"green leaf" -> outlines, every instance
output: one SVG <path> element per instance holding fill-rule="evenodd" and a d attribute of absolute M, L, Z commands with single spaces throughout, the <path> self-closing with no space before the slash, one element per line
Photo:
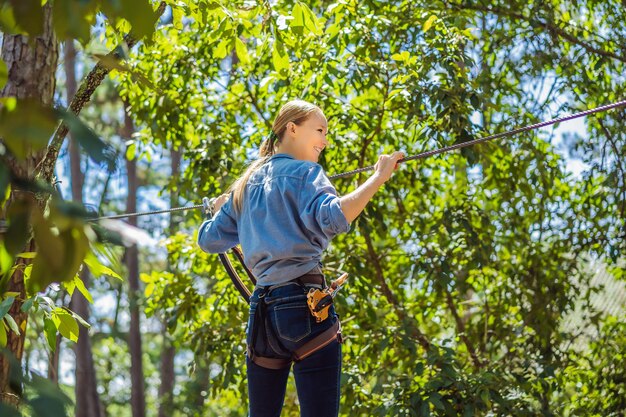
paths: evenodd
<path fill-rule="evenodd" d="M 160 88 L 155 85 L 152 81 L 139 70 L 135 69 L 124 63 L 116 57 L 108 54 L 106 55 L 94 54 L 94 57 L 99 59 L 99 63 L 112 71 L 115 70 L 121 72 L 130 74 L 132 80 L 142 85 L 151 90 L 161 93 Z M 119 51 L 123 51 L 123 48 L 118 48 Z"/>
<path fill-rule="evenodd" d="M 7 314 L 15 299 L 15 297 L 10 296 L 3 300 L 0 304 L 0 318 L 4 317 Z"/>
<path fill-rule="evenodd" d="M 90 219 L 94 217 L 94 212 L 90 211 L 81 203 L 73 201 L 62 200 L 54 201 L 51 207 L 55 214 L 55 218 L 58 220 L 63 217 L 65 218 L 65 223 L 80 219 L 85 220 Z"/>
<path fill-rule="evenodd" d="M 75 282 L 76 278 L 73 280 L 71 280 L 63 282 L 63 286 L 66 290 L 69 296 L 72 297 L 75 289 L 76 288 L 76 284 Z"/>
<path fill-rule="evenodd" d="M 35 179 L 35 180 L 19 178 L 20 177 L 14 177 L 12 180 L 12 188 L 17 189 L 24 191 L 28 191 L 33 193 L 50 194 L 55 194 L 56 190 L 52 186 L 41 179 Z"/>
<path fill-rule="evenodd" d="M 7 195 L 10 191 L 9 187 L 11 180 L 11 173 L 8 167 L 4 164 L 0 164 L 0 203 L 2 203 L 8 198 Z"/>
<path fill-rule="evenodd" d="M 250 58 L 247 49 L 246 45 L 237 37 L 234 38 L 235 42 L 235 47 L 237 55 L 239 59 L 243 64 L 247 64 L 250 63 Z"/>
<path fill-rule="evenodd" d="M 91 252 L 88 252 L 83 262 L 89 267 L 91 274 L 95 277 L 100 277 L 104 275 L 119 279 L 121 282 L 124 279 L 117 273 L 108 267 L 101 263 L 97 257 Z"/>
<path fill-rule="evenodd" d="M 7 343 L 7 335 L 3 320 L 2 322 L 1 320 L 0 323 L 0 347 L 2 348 L 6 347 Z"/>
<path fill-rule="evenodd" d="M 78 341 L 79 331 L 79 327 L 77 322 L 75 318 L 68 312 L 62 308 L 56 308 L 52 313 L 52 319 L 56 327 L 61 335 L 66 338 L 74 342 Z"/>
<path fill-rule="evenodd" d="M 6 3 L 0 3 L 0 31 L 4 32 L 5 35 L 10 34 L 14 35 L 21 34 L 27 35 L 26 31 L 17 24 L 14 16 L 13 9 L 7 1 Z"/>
<path fill-rule="evenodd" d="M 4 316 L 4 319 L 7 323 L 11 329 L 15 334 L 20 335 L 20 331 L 18 326 L 13 317 L 12 316 L 7 314 L 7 315 Z"/>
<path fill-rule="evenodd" d="M 303 7 L 299 1 L 294 6 L 292 10 L 291 14 L 293 18 L 290 23 L 290 26 L 293 32 L 298 34 L 302 34 L 305 26 L 305 17 Z"/>
<path fill-rule="evenodd" d="M 149 0 L 138 0 L 134 1 L 107 1 L 101 2 L 101 7 L 103 12 L 114 25 L 118 30 L 127 31 L 128 29 L 120 19 L 124 19 L 132 28 L 131 33 L 136 39 L 140 39 L 153 33 L 156 21 L 156 14 L 152 8 Z"/>
<path fill-rule="evenodd" d="M 229 39 L 222 39 L 218 44 L 214 51 L 214 56 L 217 58 L 221 59 L 225 58 L 229 51 L 227 46 L 231 45 L 231 44 Z"/>
<path fill-rule="evenodd" d="M 408 61 L 410 57 L 410 53 L 407 51 L 402 51 L 402 52 L 394 54 L 390 57 L 393 59 L 400 62 L 407 61 Z"/>
<path fill-rule="evenodd" d="M 94 223 L 90 225 L 91 229 L 95 233 L 98 242 L 103 243 L 110 243 L 110 244 L 124 247 L 125 245 L 119 232 L 113 231 Z"/>
<path fill-rule="evenodd" d="M 84 320 L 84 319 L 74 312 L 71 312 L 72 317 L 81 325 L 88 329 L 89 328 L 92 326 Z"/>
<path fill-rule="evenodd" d="M 0 60 L 0 89 L 2 89 L 6 84 L 8 80 L 8 69 L 6 64 L 1 58 Z"/>
<path fill-rule="evenodd" d="M 423 374 L 424 370 L 424 363 L 422 362 L 417 362 L 415 366 L 414 367 L 414 375 L 419 376 L 420 376 Z"/>
<path fill-rule="evenodd" d="M 56 348 L 57 327 L 54 322 L 52 318 L 48 317 L 44 317 L 44 333 L 49 346 L 52 352 L 54 352 Z"/>
<path fill-rule="evenodd" d="M 484 404 L 488 407 L 491 405 L 489 391 L 487 390 L 482 390 L 480 393 L 480 397 Z"/>
<path fill-rule="evenodd" d="M 179 31 L 183 31 L 183 19 L 185 15 L 184 10 L 180 7 L 175 6 L 177 5 L 170 5 L 172 9 L 172 23 L 175 29 Z"/>
<path fill-rule="evenodd" d="M 5 242 L 6 248 L 9 253 L 13 255 L 23 251 L 30 237 L 29 222 L 31 211 L 31 203 L 25 200 L 16 200 L 9 208 L 7 215 L 9 223 L 6 233 L 7 238 Z"/>
<path fill-rule="evenodd" d="M 103 142 L 100 137 L 79 118 L 71 112 L 58 108 L 57 113 L 59 117 L 68 127 L 73 137 L 87 153 L 94 162 L 106 164 L 110 172 L 115 171 L 116 161 L 116 153 L 113 147 Z"/>
<path fill-rule="evenodd" d="M 3 241 L 0 241 L 0 275 L 3 275 L 13 267 L 13 258 L 6 249 Z M 12 271 L 11 274 L 12 276 Z"/>
<path fill-rule="evenodd" d="M 30 278 L 27 283 L 27 288 L 30 294 L 33 294 L 44 289 L 51 283 L 59 279 L 56 275 L 59 271 L 63 269 L 63 262 L 66 256 L 66 249 L 61 238 L 50 229 L 54 226 L 40 215 L 33 224 L 34 236 L 38 250 L 33 262 L 33 267 Z"/>
<path fill-rule="evenodd" d="M 290 64 L 288 55 L 284 49 L 284 46 L 278 41 L 276 41 L 273 46 L 272 53 L 272 62 L 274 67 L 276 71 L 282 74 L 284 71 L 288 71 L 290 67 Z"/>
<path fill-rule="evenodd" d="M 433 24 L 438 18 L 436 15 L 431 15 L 426 21 L 423 26 L 423 32 L 427 32 L 432 26 Z"/>
<path fill-rule="evenodd" d="M 470 97 L 470 102 L 473 107 L 478 110 L 479 108 L 480 110 L 480 101 L 478 95 L 474 93 Z"/>
<path fill-rule="evenodd" d="M 29 386 L 29 392 L 36 393 L 36 396 L 29 396 L 27 402 L 29 408 L 33 410 L 32 417 L 66 417 L 68 407 L 72 405 L 71 399 L 54 383 L 46 378 L 37 375 L 33 372 Z"/>
<path fill-rule="evenodd" d="M 85 234 L 84 227 L 81 223 L 71 224 L 64 230 L 53 232 L 52 227 L 59 227 L 40 215 L 35 221 L 33 227 L 38 249 L 33 265 L 31 276 L 26 285 L 29 294 L 33 294 L 44 289 L 52 282 L 62 282 L 73 279 L 81 265 L 89 246 L 89 242 Z M 68 222 L 68 218 L 62 216 L 58 221 L 62 220 Z"/>
<path fill-rule="evenodd" d="M 24 282 L 27 283 L 30 278 L 32 271 L 33 264 L 31 263 L 24 267 L 23 274 L 24 278 Z"/>
<path fill-rule="evenodd" d="M 28 32 L 29 36 L 36 36 L 43 33 L 44 15 L 41 0 L 8 0 L 13 8 L 13 14 L 18 25 Z"/>
<path fill-rule="evenodd" d="M 136 155 L 136 144 L 134 141 L 129 144 L 127 144 L 127 146 L 125 156 L 128 161 L 131 161 L 135 159 Z"/>
<path fill-rule="evenodd" d="M 36 256 L 36 252 L 21 252 L 23 253 L 19 253 L 16 255 L 15 256 L 19 258 L 28 259 L 32 259 Z"/>
<path fill-rule="evenodd" d="M 313 11 L 308 7 L 306 3 L 300 3 L 305 16 L 304 20 L 305 22 L 305 26 L 313 33 L 317 36 L 321 36 L 322 34 L 321 24 L 319 20 Z"/>
<path fill-rule="evenodd" d="M 29 155 L 46 147 L 50 138 L 58 125 L 58 122 L 52 109 L 43 106 L 35 100 L 24 99 L 22 100 L 17 100 L 15 107 L 5 106 L 0 109 L 0 137 L 3 137 L 5 144 L 14 155 L 20 159 L 24 159 Z"/>
<path fill-rule="evenodd" d="M 96 8 L 96 3 L 92 1 L 56 0 L 53 3 L 53 20 L 55 31 L 60 40 L 70 39 L 76 39 L 83 45 L 87 45 L 90 39 L 90 28 L 95 22 Z"/>
<path fill-rule="evenodd" d="M 81 276 L 77 275 L 74 280 L 76 287 L 85 298 L 93 305 L 94 301 L 91 295 L 85 286 L 83 280 L 79 277 Z"/>
<path fill-rule="evenodd" d="M 35 300 L 35 297 L 32 297 L 28 299 L 22 304 L 21 309 L 22 312 L 28 312 L 33 305 Z"/>
<path fill-rule="evenodd" d="M 263 88 L 271 82 L 275 82 L 276 78 L 273 76 L 266 76 L 268 77 L 264 77 L 259 84 L 259 88 Z"/>
<path fill-rule="evenodd" d="M 59 281 L 62 281 L 74 278 L 80 269 L 89 247 L 89 240 L 85 234 L 84 227 L 79 225 L 79 226 L 70 228 L 61 233 L 66 249 L 66 258 L 64 261 L 64 269 Z"/>
<path fill-rule="evenodd" d="M 149 0 L 135 0 L 133 1 L 121 1 L 122 11 L 122 17 L 129 21 L 132 27 L 132 35 L 139 39 L 149 36 L 154 32 L 155 26 L 156 13 L 153 9 Z"/>
<path fill-rule="evenodd" d="M 436 408 L 442 410 L 444 409 L 444 406 L 442 402 L 441 401 L 441 397 L 439 394 L 435 393 L 432 393 L 429 398 L 429 402 L 433 404 L 435 407 Z"/>

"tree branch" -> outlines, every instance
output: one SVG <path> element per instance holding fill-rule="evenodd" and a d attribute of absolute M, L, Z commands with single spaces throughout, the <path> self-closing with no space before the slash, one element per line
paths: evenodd
<path fill-rule="evenodd" d="M 380 111 L 380 116 L 376 127 L 373 133 L 367 138 L 363 144 L 359 157 L 358 163 L 358 167 L 363 167 L 366 151 L 369 146 L 375 137 L 379 135 L 382 128 L 382 123 L 384 118 L 385 110 L 386 112 L 385 106 L 389 93 L 390 88 L 389 83 L 389 77 L 387 77 L 387 82 L 385 86 L 385 91 L 383 99 L 382 108 Z M 358 173 L 358 181 L 360 184 L 361 173 Z"/>
<path fill-rule="evenodd" d="M 548 20 L 544 21 L 527 17 L 522 14 L 513 12 L 513 8 L 505 10 L 497 7 L 486 7 L 467 2 L 462 5 L 445 2 L 450 7 L 462 10 L 464 9 L 484 12 L 528 22 L 532 26 L 546 29 L 550 32 L 559 36 L 567 40 L 573 44 L 578 45 L 587 51 L 607 58 L 611 58 L 626 63 L 626 56 L 617 54 L 609 51 L 605 51 L 583 41 L 576 36 L 559 27 L 557 23 Z"/>
<path fill-rule="evenodd" d="M 458 334 L 466 346 L 474 364 L 477 369 L 481 368 L 484 365 L 476 353 L 476 351 L 473 345 L 467 336 L 465 326 L 459 315 L 455 304 L 451 294 L 448 288 L 444 287 L 446 298 L 447 305 L 451 312 L 455 320 Z"/>
<path fill-rule="evenodd" d="M 620 209 L 620 217 L 624 220 L 624 216 L 626 207 L 626 175 L 622 166 L 622 161 L 620 158 L 620 153 L 612 135 L 608 129 L 600 118 L 597 118 L 598 122 L 606 136 L 615 154 L 616 161 L 616 165 L 622 179 L 621 184 L 621 196 L 622 194 Z"/>
<path fill-rule="evenodd" d="M 110 72 L 110 68 L 102 64 L 102 61 L 106 61 L 112 59 L 116 61 L 123 59 L 120 52 L 119 47 L 108 53 L 104 59 L 99 61 L 87 76 L 74 96 L 68 108 L 73 114 L 78 115 L 82 109 L 89 101 L 92 95 L 103 80 L 106 75 Z M 37 166 L 35 170 L 35 177 L 43 178 L 48 184 L 52 181 L 54 170 L 58 156 L 59 151 L 68 133 L 68 127 L 62 122 L 57 129 L 51 143 L 47 148 L 45 156 Z M 139 40 L 130 33 L 124 37 L 124 41 L 130 50 Z M 156 11 L 155 16 L 157 20 L 165 11 L 166 3 L 162 1 Z"/>
<path fill-rule="evenodd" d="M 255 87 L 251 86 L 245 90 L 248 94 L 249 99 L 250 98 L 251 102 L 257 113 L 262 119 L 264 122 L 267 128 L 271 130 L 272 126 L 271 122 L 267 119 L 263 113 L 263 111 L 260 107 L 258 101 L 257 95 L 251 90 Z M 245 80 L 246 84 L 247 86 L 247 80 L 246 82 Z"/>
<path fill-rule="evenodd" d="M 390 304 L 402 322 L 410 326 L 409 331 L 411 332 L 411 336 L 416 339 L 421 346 L 426 350 L 430 349 L 430 342 L 417 326 L 411 322 L 411 319 L 404 310 L 398 301 L 394 293 L 392 292 L 387 283 L 384 276 L 383 269 L 379 261 L 379 258 L 373 246 L 371 237 L 366 230 L 363 234 L 365 239 L 369 256 L 373 264 L 376 276 L 381 286 L 382 293 Z"/>

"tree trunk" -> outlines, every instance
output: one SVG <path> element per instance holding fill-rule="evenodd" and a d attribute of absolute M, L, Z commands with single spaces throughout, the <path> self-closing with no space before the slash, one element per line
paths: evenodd
<path fill-rule="evenodd" d="M 162 324 L 163 350 L 162 350 L 160 367 L 161 383 L 159 387 L 159 404 L 158 417 L 168 417 L 172 415 L 174 410 L 173 403 L 173 391 L 175 380 L 174 360 L 176 352 L 169 334 L 165 320 L 164 320 Z"/>
<path fill-rule="evenodd" d="M 93 359 L 90 335 L 86 328 L 80 326 L 78 340 L 74 348 L 76 361 L 75 368 L 75 413 L 76 417 L 104 417 L 104 411 L 97 390 L 97 382 Z M 83 195 L 84 176 L 81 167 L 81 156 L 78 145 L 70 133 L 69 147 L 72 200 L 82 203 Z M 77 87 L 75 65 L 76 52 L 73 41 L 72 40 L 65 42 L 65 66 L 68 103 L 76 93 Z M 79 291 L 75 291 L 70 302 L 70 308 L 88 322 L 90 315 L 89 303 Z M 86 288 L 89 288 L 91 277 L 88 269 L 83 267 L 80 276 Z"/>
<path fill-rule="evenodd" d="M 58 385 L 58 378 L 59 362 L 61 342 L 61 338 L 60 334 L 56 334 L 55 351 L 50 353 L 48 365 L 48 379 L 52 382 Z"/>
<path fill-rule="evenodd" d="M 92 352 L 91 341 L 89 334 L 88 329 L 81 325 L 79 328 L 79 337 L 74 349 L 76 361 L 75 370 L 75 417 L 104 417 L 104 410 L 97 391 L 97 382 Z M 75 290 L 69 308 L 88 321 L 90 313 L 88 301 L 84 297 L 79 291 Z M 88 289 L 90 281 L 90 274 L 88 268 L 84 268 L 79 275 Z"/>
<path fill-rule="evenodd" d="M 205 415 L 205 404 L 208 396 L 210 377 L 209 364 L 205 355 L 195 354 L 195 370 L 189 385 L 189 392 L 188 402 L 195 416 L 196 415 Z"/>
<path fill-rule="evenodd" d="M 161 357 L 161 364 L 160 368 L 161 380 L 161 384 L 159 388 L 159 408 L 158 417 L 168 417 L 172 415 L 173 411 L 173 391 L 175 380 L 174 362 L 175 354 L 175 350 L 167 328 L 166 317 L 162 321 L 163 350 Z M 175 182 L 179 176 L 181 158 L 181 154 L 179 150 L 173 150 L 171 156 L 171 175 Z M 177 231 L 179 223 L 175 217 L 176 213 L 171 213 L 170 218 L 169 233 L 172 237 Z M 176 207 L 178 204 L 178 197 L 180 197 L 176 187 L 170 194 L 170 207 Z M 174 266 L 169 264 L 168 269 L 173 272 Z"/>
<path fill-rule="evenodd" d="M 111 334 L 116 341 L 120 334 L 118 325 L 119 319 L 122 295 L 123 295 L 123 285 L 119 285 L 115 287 L 117 287 L 116 296 L 115 311 L 112 324 L 111 325 Z M 106 382 L 108 378 L 108 383 L 105 382 L 106 387 L 104 388 L 109 391 L 113 391 L 113 385 L 112 383 L 113 379 L 111 376 L 113 368 L 113 358 L 111 354 L 107 358 L 107 362 L 105 368 L 105 377 L 103 378 Z M 109 417 L 110 413 L 107 407 L 111 404 L 108 402 L 104 402 L 104 415 Z"/>
<path fill-rule="evenodd" d="M 21 35 L 12 35 L 4 34 L 2 42 L 1 58 L 6 63 L 8 70 L 8 81 L 0 93 L 0 97 L 32 98 L 38 100 L 45 105 L 52 105 L 55 86 L 55 71 L 58 59 L 58 44 L 52 28 L 52 5 L 49 1 L 44 8 L 44 26 L 42 34 L 29 43 L 28 37 Z M 27 319 L 27 314 L 21 311 L 22 302 L 26 297 L 22 268 L 18 268 L 9 281 L 6 291 L 20 293 L 9 312 L 22 331 L 20 335 L 8 331 L 7 348 L 20 363 L 23 356 Z M 16 174 L 22 177 L 31 178 L 35 168 L 44 155 L 45 150 L 38 152 L 30 152 L 25 161 L 9 160 L 10 169 Z M 5 401 L 15 405 L 19 403 L 19 398 L 9 386 L 9 361 L 0 355 L 0 401 Z M 31 193 L 13 189 L 8 204 L 11 204 L 17 200 L 34 198 Z M 23 250 L 28 251 L 34 251 L 36 246 L 32 238 Z M 20 258 L 18 262 L 22 264 L 30 263 L 30 260 Z"/>
<path fill-rule="evenodd" d="M 138 250 L 136 245 L 127 248 L 125 257 L 128 270 L 130 313 L 129 346 L 131 359 L 131 404 L 133 417 L 145 417 L 145 408 L 144 385 L 142 359 L 142 347 L 140 329 L 140 312 L 138 304 L 139 294 L 139 283 Z M 136 212 L 137 200 L 137 191 L 138 185 L 137 178 L 136 159 L 126 161 L 128 185 L 127 212 Z M 132 121 L 126 109 L 125 111 L 125 137 L 130 139 L 134 129 Z M 128 223 L 136 227 L 137 223 L 136 217 L 130 217 Z"/>

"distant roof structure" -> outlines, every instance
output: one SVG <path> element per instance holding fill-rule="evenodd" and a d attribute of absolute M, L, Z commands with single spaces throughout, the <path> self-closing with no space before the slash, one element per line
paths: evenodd
<path fill-rule="evenodd" d="M 609 315 L 619 317 L 626 319 L 626 282 L 618 279 L 607 270 L 607 265 L 601 260 L 595 260 L 590 260 L 585 269 L 588 272 L 593 274 L 588 284 L 581 287 L 581 294 L 589 288 L 598 288 L 598 291 L 592 292 L 589 298 L 590 308 L 583 305 L 583 300 L 579 298 L 576 303 L 574 310 L 564 319 L 562 326 L 565 331 L 581 335 L 574 341 L 573 346 L 578 349 L 585 349 L 589 341 L 597 337 L 597 328 L 590 323 L 589 314 L 599 314 L 604 317 Z M 626 263 L 622 261 L 621 266 L 626 268 Z"/>

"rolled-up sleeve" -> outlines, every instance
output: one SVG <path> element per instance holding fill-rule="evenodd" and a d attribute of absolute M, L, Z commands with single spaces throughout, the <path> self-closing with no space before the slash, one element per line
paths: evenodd
<path fill-rule="evenodd" d="M 199 229 L 198 233 L 197 242 L 200 248 L 206 252 L 211 253 L 223 253 L 235 246 L 239 243 L 239 239 L 236 218 L 232 215 L 231 208 L 232 199 L 229 199 L 212 218 L 203 222 Z"/>
<path fill-rule="evenodd" d="M 350 225 L 341 209 L 340 201 L 335 189 L 328 179 L 320 165 L 316 164 L 308 168 L 308 171 L 304 178 L 300 194 L 300 199 L 301 208 L 300 212 L 302 221 L 311 232 L 322 234 L 324 238 L 330 240 L 336 235 L 342 233 L 347 233 L 350 229 Z"/>

